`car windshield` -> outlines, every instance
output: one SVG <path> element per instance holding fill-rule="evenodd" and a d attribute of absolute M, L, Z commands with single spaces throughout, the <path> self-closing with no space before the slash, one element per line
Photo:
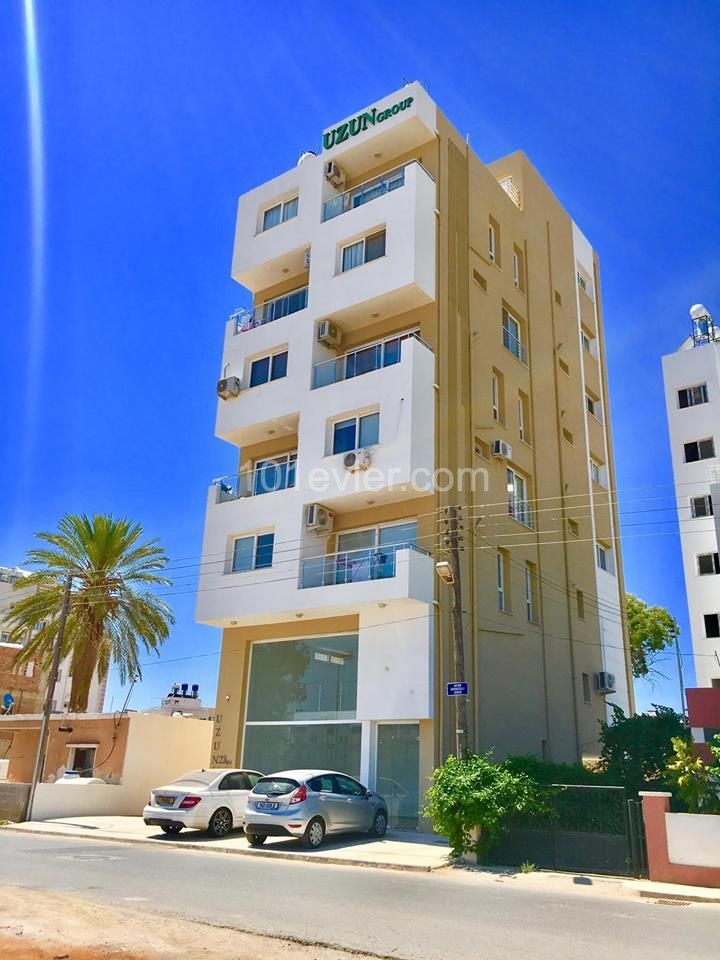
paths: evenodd
<path fill-rule="evenodd" d="M 198 770 L 191 771 L 181 776 L 175 780 L 171 781 L 171 785 L 176 786 L 186 784 L 197 784 L 206 786 L 216 779 L 221 771 L 218 770 Z"/>
<path fill-rule="evenodd" d="M 256 794 L 280 796 L 291 792 L 299 786 L 298 782 L 290 778 L 274 777 L 267 777 L 258 781 L 253 789 Z"/>

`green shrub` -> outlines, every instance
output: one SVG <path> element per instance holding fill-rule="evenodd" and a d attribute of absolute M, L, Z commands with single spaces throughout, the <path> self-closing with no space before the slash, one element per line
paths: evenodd
<path fill-rule="evenodd" d="M 673 738 L 674 757 L 668 764 L 665 772 L 668 780 L 676 787 L 679 797 L 686 805 L 690 813 L 705 813 L 720 814 L 720 735 L 716 735 L 709 747 L 716 760 L 710 765 L 700 757 L 695 755 L 692 743 L 680 737 Z"/>
<path fill-rule="evenodd" d="M 617 783 L 625 787 L 631 799 L 640 790 L 656 787 L 662 789 L 664 785 L 664 775 L 667 764 L 673 755 L 673 738 L 690 741 L 690 734 L 684 718 L 668 707 L 654 705 L 655 713 L 626 716 L 620 707 L 614 706 L 612 724 L 601 721 L 600 738 L 603 744 L 600 759 L 600 767 Z"/>
<path fill-rule="evenodd" d="M 548 812 L 541 789 L 535 781 L 525 773 L 512 771 L 503 764 L 494 762 L 490 753 L 482 755 L 469 755 L 461 761 L 452 756 L 435 769 L 426 798 L 427 805 L 424 814 L 432 819 L 435 831 L 447 836 L 452 848 L 452 855 L 457 857 L 466 852 L 474 852 L 483 857 L 506 831 L 509 818 L 514 815 L 535 813 L 539 816 L 547 816 Z M 476 844 L 470 833 L 475 827 L 480 827 L 480 838 Z"/>
<path fill-rule="evenodd" d="M 615 785 L 622 785 L 606 771 L 580 763 L 560 763 L 544 761 L 531 754 L 508 756 L 503 764 L 511 771 L 517 773 L 524 773 L 540 784 Z"/>

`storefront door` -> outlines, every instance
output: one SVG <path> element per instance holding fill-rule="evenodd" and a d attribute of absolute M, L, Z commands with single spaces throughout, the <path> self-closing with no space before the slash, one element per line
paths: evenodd
<path fill-rule="evenodd" d="M 385 798 L 388 808 L 390 827 L 413 830 L 417 828 L 418 824 L 420 800 L 419 791 L 419 723 L 379 723 L 377 730 L 377 763 L 376 790 Z"/>

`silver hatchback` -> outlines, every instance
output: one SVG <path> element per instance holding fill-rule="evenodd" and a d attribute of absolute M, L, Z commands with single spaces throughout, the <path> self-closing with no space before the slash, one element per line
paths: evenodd
<path fill-rule="evenodd" d="M 322 844 L 326 834 L 350 832 L 365 832 L 379 838 L 385 835 L 388 823 L 387 807 L 384 799 L 348 775 L 332 771 L 314 770 L 291 770 L 260 778 L 249 795 L 245 812 L 245 833 L 250 846 L 261 846 L 268 836 L 292 836 L 301 839 L 307 847 L 315 849 Z"/>

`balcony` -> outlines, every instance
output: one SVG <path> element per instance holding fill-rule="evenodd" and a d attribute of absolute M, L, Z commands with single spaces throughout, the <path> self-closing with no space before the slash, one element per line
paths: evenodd
<path fill-rule="evenodd" d="M 384 340 L 350 352 L 339 358 L 335 358 L 313 365 L 312 390 L 363 375 L 400 362 L 402 342 L 413 337 L 430 349 L 416 332 L 388 338 Z"/>
<path fill-rule="evenodd" d="M 391 578 L 396 576 L 398 568 L 398 555 L 403 555 L 403 551 L 415 551 L 422 555 L 429 556 L 428 552 L 410 543 L 399 545 L 392 545 L 382 549 L 377 548 L 363 549 L 307 558 L 301 561 L 299 585 L 301 589 L 354 583 Z"/>
<path fill-rule="evenodd" d="M 237 310 L 231 315 L 230 320 L 234 322 L 235 333 L 243 333 L 302 310 L 308 306 L 308 286 L 306 285 L 291 292 L 258 305 L 251 311 L 242 308 Z"/>
<path fill-rule="evenodd" d="M 322 220 L 325 222 L 405 185 L 405 169 L 411 164 L 406 164 L 365 182 L 359 185 L 325 201 L 323 205 Z"/>
<path fill-rule="evenodd" d="M 508 512 L 509 516 L 530 529 L 534 529 L 535 526 L 532 508 L 529 501 L 514 494 L 510 494 L 508 502 Z"/>
<path fill-rule="evenodd" d="M 297 455 L 293 454 L 286 458 L 277 458 L 271 461 L 266 461 L 262 467 L 213 480 L 213 486 L 217 488 L 217 504 L 293 488 L 295 484 Z"/>
<path fill-rule="evenodd" d="M 400 175 L 391 179 L 386 175 L 330 200 L 331 207 L 326 206 L 326 218 L 315 235 L 312 248 L 313 314 L 319 318 L 332 317 L 346 332 L 368 323 L 371 314 L 377 313 L 376 320 L 423 306 L 435 300 L 436 280 L 436 184 L 428 172 L 416 161 L 400 169 Z M 343 272 L 343 247 L 385 230 L 385 254 Z"/>
<path fill-rule="evenodd" d="M 517 187 L 515 184 L 512 176 L 506 176 L 498 181 L 499 185 L 509 197 L 515 205 L 519 208 L 521 207 L 521 198 Z"/>
<path fill-rule="evenodd" d="M 507 327 L 503 325 L 503 344 L 508 351 L 520 361 L 523 365 L 528 366 L 528 353 L 527 348 L 515 334 Z"/>

